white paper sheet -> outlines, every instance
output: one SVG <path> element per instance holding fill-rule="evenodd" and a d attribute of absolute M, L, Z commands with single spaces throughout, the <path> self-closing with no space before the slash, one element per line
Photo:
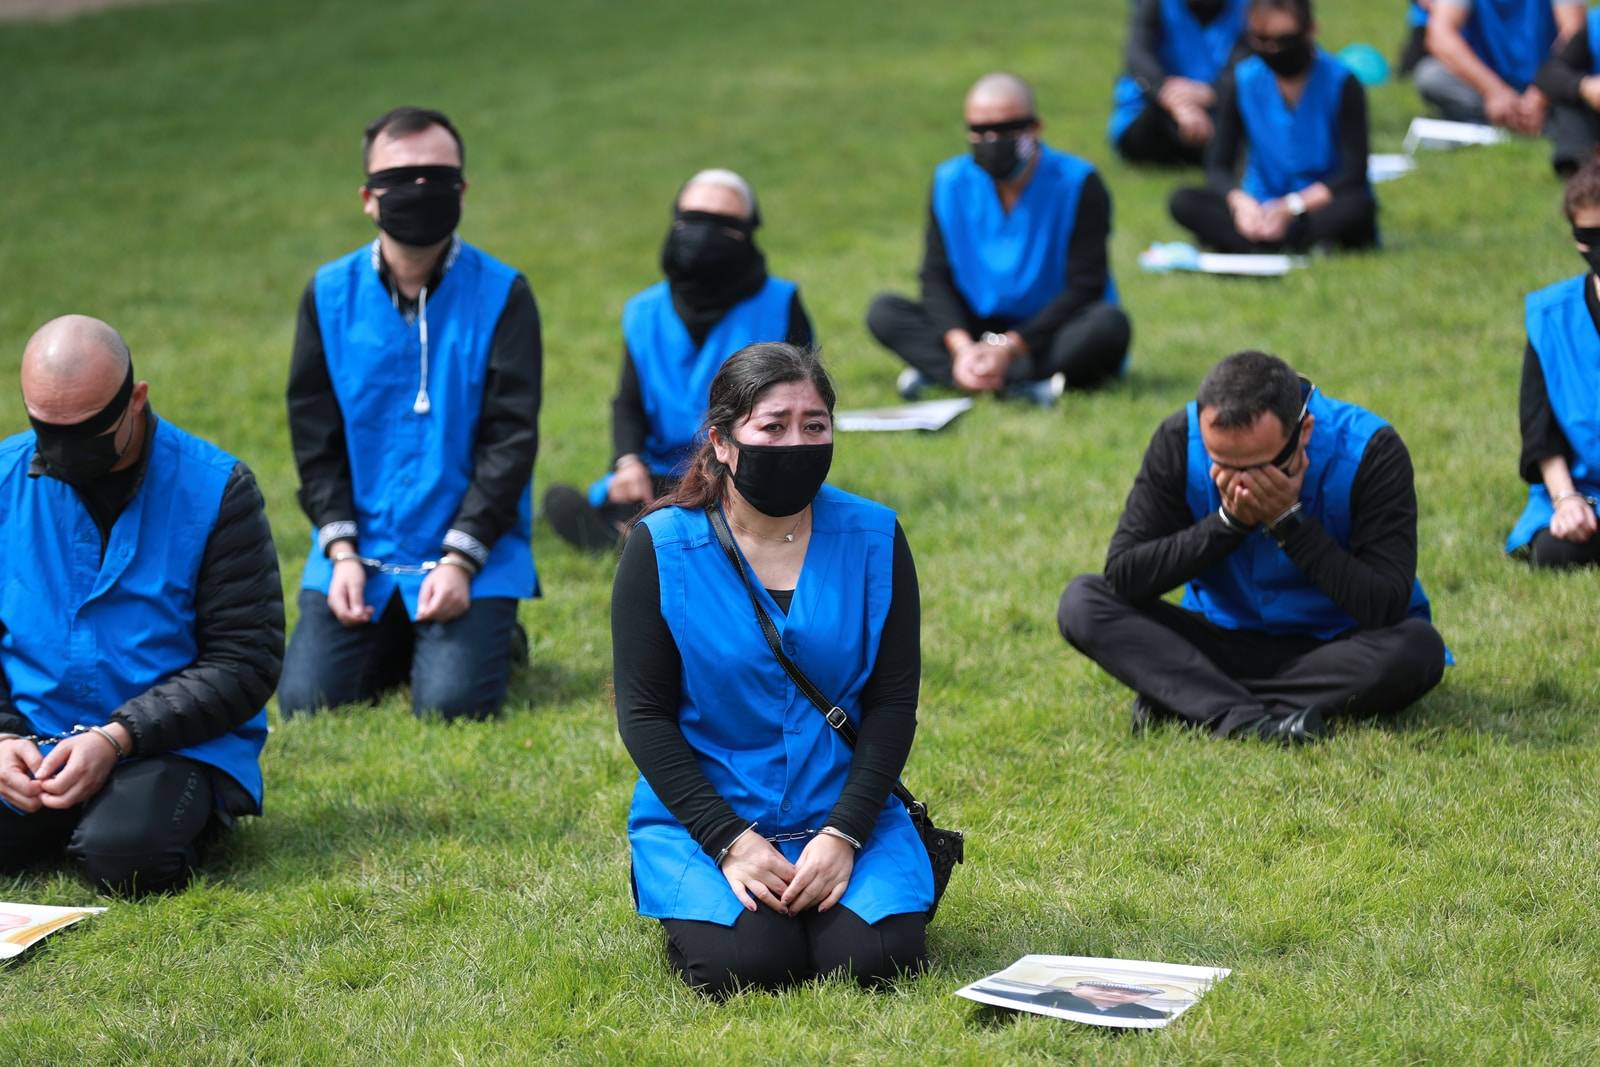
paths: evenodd
<path fill-rule="evenodd" d="M 0 959 L 10 958 L 18 955 L 50 934 L 94 914 L 106 911 L 104 907 L 68 908 L 0 902 Z"/>
<path fill-rule="evenodd" d="M 942 429 L 958 416 L 972 407 L 973 400 L 963 397 L 903 404 L 878 408 L 836 412 L 835 429 L 846 432 L 923 430 L 934 431 Z"/>
<path fill-rule="evenodd" d="M 1498 144 L 1509 140 L 1509 134 L 1493 126 L 1473 123 L 1465 123 L 1417 116 L 1411 123 L 1402 146 L 1405 153 L 1410 156 L 1420 149 L 1447 149 L 1465 146 Z"/>
<path fill-rule="evenodd" d="M 1371 183 L 1376 184 L 1391 181 L 1404 176 L 1416 168 L 1416 162 L 1407 154 L 1370 154 L 1368 160 L 1368 178 Z"/>
<path fill-rule="evenodd" d="M 1179 271 L 1254 277 L 1279 277 L 1308 264 L 1305 257 L 1276 254 L 1237 254 L 1205 253 L 1184 242 L 1157 242 L 1139 256 L 1139 266 L 1148 272 L 1161 273 Z"/>
<path fill-rule="evenodd" d="M 984 1004 L 1049 1016 L 1101 1027 L 1152 1029 L 1166 1026 L 1197 1002 L 1212 985 L 1232 972 L 1226 968 L 1200 967 L 1153 962 L 1055 955 L 1027 955 L 1004 970 L 957 990 L 956 995 Z"/>

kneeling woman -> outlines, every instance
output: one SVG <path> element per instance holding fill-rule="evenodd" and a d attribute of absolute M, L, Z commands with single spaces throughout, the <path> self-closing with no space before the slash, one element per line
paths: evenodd
<path fill-rule="evenodd" d="M 1519 404 L 1522 442 L 1520 470 L 1530 487 L 1527 504 L 1505 547 L 1509 553 L 1529 559 L 1536 568 L 1600 564 L 1595 497 L 1600 494 L 1600 161 L 1589 161 L 1567 182 L 1564 207 L 1579 251 L 1591 270 L 1529 295 L 1526 301 L 1527 336 Z"/>
<path fill-rule="evenodd" d="M 922 966 L 926 917 L 933 898 L 930 863 L 904 806 L 890 795 L 912 746 L 920 680 L 920 605 L 915 568 L 903 533 L 890 509 L 823 484 L 831 463 L 834 390 L 815 355 L 790 344 L 763 342 L 731 356 L 711 384 L 706 438 L 673 495 L 645 516 L 627 539 L 615 580 L 612 614 L 615 690 L 621 736 L 641 772 L 629 818 L 635 895 L 640 913 L 663 921 L 671 963 L 689 985 L 718 996 L 743 986 L 771 988 L 839 971 L 868 984 Z M 847 714 L 860 733 L 853 753 L 790 679 L 764 636 L 751 599 L 765 607 L 786 655 Z M 742 564 L 737 570 L 719 541 L 718 524 L 731 538 Z"/>

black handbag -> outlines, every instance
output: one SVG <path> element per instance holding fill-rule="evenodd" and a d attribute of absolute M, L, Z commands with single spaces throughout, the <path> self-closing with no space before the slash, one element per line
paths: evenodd
<path fill-rule="evenodd" d="M 853 752 L 857 744 L 857 733 L 843 709 L 829 701 L 782 649 L 780 637 L 769 615 L 760 602 L 720 508 L 714 504 L 705 509 L 719 544 L 744 583 L 758 622 L 769 647 L 790 679 L 824 717 L 828 724 Z M 933 903 L 926 914 L 929 920 L 934 917 L 955 865 L 964 862 L 964 834 L 960 831 L 940 828 L 935 825 L 925 803 L 918 800 L 898 781 L 891 792 L 905 807 L 929 857 L 933 878 Z"/>

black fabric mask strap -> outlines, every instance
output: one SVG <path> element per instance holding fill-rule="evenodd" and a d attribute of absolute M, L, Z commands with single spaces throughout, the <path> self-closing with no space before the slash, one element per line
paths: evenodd
<path fill-rule="evenodd" d="M 429 165 L 391 168 L 369 174 L 365 179 L 365 186 L 370 189 L 384 189 L 417 183 L 419 179 L 426 184 L 441 184 L 459 188 L 465 181 L 461 167 Z"/>
<path fill-rule="evenodd" d="M 45 422 L 29 416 L 29 420 L 36 433 L 52 434 L 58 436 L 91 437 L 100 435 L 116 424 L 126 412 L 134 387 L 134 371 L 130 360 L 126 376 L 117 393 L 100 411 L 80 422 L 65 425 Z"/>
<path fill-rule="evenodd" d="M 674 222 L 701 223 L 734 230 L 749 236 L 754 228 L 753 220 L 717 213 L 692 210 L 674 212 Z"/>

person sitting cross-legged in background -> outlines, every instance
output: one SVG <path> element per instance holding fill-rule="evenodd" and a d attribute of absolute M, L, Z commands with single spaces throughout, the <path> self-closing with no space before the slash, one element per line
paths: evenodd
<path fill-rule="evenodd" d="M 1248 0 L 1132 0 L 1124 52 L 1125 72 L 1115 84 L 1108 136 L 1121 157 L 1132 164 L 1199 165 L 1213 133 L 1217 80 L 1239 55 Z"/>
<path fill-rule="evenodd" d="M 1206 728 L 1221 736 L 1253 736 L 1289 742 L 1315 739 L 1333 719 L 1397 713 L 1433 688 L 1441 678 L 1447 657 L 1417 576 L 1417 506 L 1410 457 L 1400 437 L 1386 422 L 1353 404 L 1324 396 L 1277 357 L 1247 350 L 1222 360 L 1206 377 L 1195 400 L 1163 422 L 1151 440 L 1108 552 L 1104 574 L 1074 578 L 1062 596 L 1057 621 L 1070 644 L 1135 691 L 1135 732 L 1161 717 Z M 1160 599 L 1171 589 L 1187 584 L 1181 607 Z"/>
<path fill-rule="evenodd" d="M 1505 546 L 1508 552 L 1529 559 L 1534 566 L 1557 568 L 1600 563 L 1600 539 L 1597 534 L 1596 497 L 1600 497 L 1600 161 L 1591 160 L 1566 184 L 1565 209 L 1579 253 L 1590 268 L 1584 273 L 1528 295 L 1526 302 L 1526 341 L 1520 397 L 1521 475 L 1530 484 L 1527 503 Z"/>
<path fill-rule="evenodd" d="M 42 326 L 26 345 L 20 376 L 31 429 L 0 443 L 0 874 L 66 856 L 90 882 L 107 891 L 130 894 L 174 890 L 186 884 L 211 840 L 238 816 L 260 814 L 263 791 L 259 755 L 267 736 L 266 703 L 277 681 L 283 654 L 284 614 L 276 551 L 255 479 L 244 463 L 156 416 L 121 335 L 100 320 L 69 315 Z"/>
<path fill-rule="evenodd" d="M 381 231 L 375 241 L 318 269 L 301 300 L 288 388 L 289 426 L 301 480 L 300 501 L 315 530 L 299 598 L 300 618 L 289 644 L 278 701 L 285 716 L 372 698 L 409 678 L 415 713 L 482 718 L 499 711 L 507 690 L 519 599 L 539 595 L 531 547 L 531 476 L 536 453 L 541 381 L 540 323 L 533 295 L 523 276 L 456 236 L 466 184 L 463 144 L 447 116 L 403 106 L 370 123 L 365 134 L 362 206 Z"/>
<path fill-rule="evenodd" d="M 1589 10 L 1583 27 L 1566 39 L 1544 63 L 1535 78 L 1535 84 L 1551 103 L 1546 129 L 1553 143 L 1553 165 L 1558 174 L 1568 177 L 1593 156 L 1600 141 L 1600 6 Z"/>
<path fill-rule="evenodd" d="M 1048 406 L 1066 389 L 1099 386 L 1121 372 L 1132 333 L 1109 268 L 1107 244 L 1111 227 L 1111 199 L 1092 164 L 1044 145 L 1031 87 L 1015 75 L 994 72 L 978 80 L 965 99 L 965 118 L 972 153 L 947 160 L 935 170 L 921 272 L 922 302 L 882 293 L 870 305 L 866 323 L 873 336 L 908 364 L 897 385 L 903 398 L 914 399 L 927 384 L 952 385 L 964 391 L 1019 395 Z"/>
<path fill-rule="evenodd" d="M 692 451 L 705 411 L 711 380 L 731 353 L 759 341 L 785 341 L 805 348 L 813 344 L 812 328 L 795 283 L 769 274 L 754 235 L 762 220 L 755 194 L 744 178 L 729 170 L 713 169 L 697 173 L 678 191 L 661 257 L 664 279 L 628 300 L 622 315 L 624 350 L 618 391 L 612 403 L 613 471 L 590 486 L 587 497 L 570 485 L 555 485 L 544 495 L 544 514 L 561 538 L 587 551 L 614 549 L 638 512 L 673 487 Z"/>
<path fill-rule="evenodd" d="M 1342 63 L 1319 48 L 1310 0 L 1251 0 L 1246 39 L 1253 53 L 1223 79 L 1216 134 L 1206 155 L 1207 187 L 1175 190 L 1169 203 L 1173 219 L 1193 232 L 1200 244 L 1227 253 L 1305 251 L 1317 245 L 1364 248 L 1377 243 L 1377 204 L 1368 180 L 1368 126 L 1365 93 L 1360 83 Z"/>

